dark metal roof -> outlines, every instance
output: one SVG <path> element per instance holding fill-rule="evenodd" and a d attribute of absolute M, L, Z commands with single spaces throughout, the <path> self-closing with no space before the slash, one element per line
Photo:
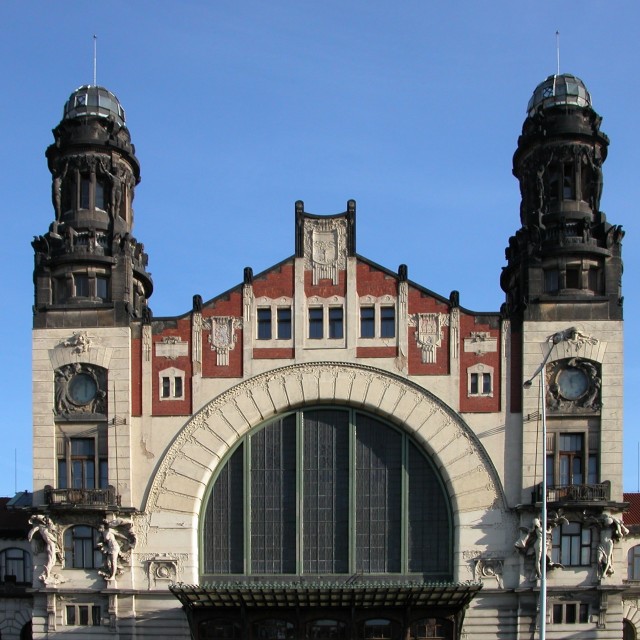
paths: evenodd
<path fill-rule="evenodd" d="M 562 74 L 560 75 L 551 75 L 544 81 L 537 86 L 528 104 L 527 110 L 530 117 L 540 108 L 544 109 L 561 105 L 569 105 L 581 107 L 591 107 L 591 97 L 585 85 L 582 80 L 570 74 Z"/>
<path fill-rule="evenodd" d="M 85 85 L 75 90 L 70 96 L 64 106 L 63 119 L 69 119 L 84 116 L 96 116 L 108 118 L 114 120 L 121 126 L 125 126 L 125 112 L 118 99 L 114 94 L 105 88 L 94 85 Z"/>
<path fill-rule="evenodd" d="M 169 587 L 171 591 L 186 608 L 195 609 L 218 607 L 228 608 L 233 607 L 364 607 L 450 607 L 458 609 L 466 606 L 482 587 L 481 583 L 470 582 L 458 583 L 429 583 L 408 581 L 404 582 L 349 583 L 276 583 L 266 584 L 244 583 L 210 583 L 199 585 L 174 584 Z"/>

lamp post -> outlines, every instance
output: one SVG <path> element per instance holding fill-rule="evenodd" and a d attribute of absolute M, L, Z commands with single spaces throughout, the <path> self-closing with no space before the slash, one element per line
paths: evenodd
<path fill-rule="evenodd" d="M 539 366 L 531 377 L 522 384 L 525 389 L 530 389 L 536 377 L 540 376 L 539 384 L 542 428 L 542 480 L 541 529 L 542 527 L 540 562 L 540 600 L 539 609 L 540 613 L 539 634 L 540 640 L 546 639 L 547 593 L 547 489 L 546 456 L 547 425 L 546 414 L 546 386 L 545 367 L 555 346 L 559 343 L 567 340 L 577 332 L 573 327 L 567 330 L 555 333 L 547 338 L 549 349 Z"/>

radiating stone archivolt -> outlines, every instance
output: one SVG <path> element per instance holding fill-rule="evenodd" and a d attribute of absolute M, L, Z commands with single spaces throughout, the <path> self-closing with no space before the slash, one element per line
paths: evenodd
<path fill-rule="evenodd" d="M 479 440 L 457 413 L 425 389 L 405 379 L 368 366 L 340 363 L 309 363 L 277 369 L 242 382 L 211 401 L 185 424 L 162 459 L 147 496 L 145 512 L 165 510 L 181 513 L 198 514 L 204 494 L 217 465 L 233 445 L 250 430 L 268 419 L 301 407 L 326 403 L 364 409 L 406 429 L 432 457 L 443 478 L 454 512 L 474 511 L 506 504 L 502 487 L 497 473 Z"/>

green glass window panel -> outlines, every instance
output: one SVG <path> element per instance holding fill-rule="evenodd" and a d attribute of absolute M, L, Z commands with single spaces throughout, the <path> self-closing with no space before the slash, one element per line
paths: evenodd
<path fill-rule="evenodd" d="M 441 486 L 433 468 L 415 444 L 410 442 L 408 460 L 408 566 L 410 572 L 424 572 L 443 573 L 449 570 L 450 547 L 449 549 L 450 528 L 447 505 Z"/>
<path fill-rule="evenodd" d="M 401 567 L 401 510 L 402 438 L 400 433 L 373 418 L 357 413 L 356 429 L 356 568 L 359 572 L 374 573 L 399 572 Z"/>
<path fill-rule="evenodd" d="M 206 508 L 203 532 L 204 560 L 204 573 L 242 573 L 244 569 L 244 528 L 243 505 L 243 444 L 232 455 L 217 477 Z"/>
<path fill-rule="evenodd" d="M 349 509 L 349 412 L 337 410 L 305 411 L 303 437 L 303 571 L 309 573 L 343 573 L 348 571 Z"/>
<path fill-rule="evenodd" d="M 251 437 L 251 467 L 250 471 L 251 485 L 251 572 L 256 573 L 295 573 L 296 567 L 296 440 L 295 436 L 296 422 L 295 415 L 291 415 L 268 425 Z"/>

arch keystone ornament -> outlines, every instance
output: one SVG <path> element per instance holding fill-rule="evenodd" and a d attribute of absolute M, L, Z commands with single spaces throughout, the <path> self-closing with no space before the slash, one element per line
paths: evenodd
<path fill-rule="evenodd" d="M 238 384 L 210 401 L 184 425 L 163 457 L 148 493 L 145 510 L 150 515 L 161 510 L 199 515 L 206 490 L 219 463 L 241 437 L 270 418 L 308 405 L 339 404 L 365 410 L 405 429 L 430 455 L 441 476 L 450 500 L 455 521 L 461 512 L 507 507 L 499 477 L 481 443 L 460 415 L 427 390 L 401 377 L 371 367 L 348 363 L 325 363 L 311 363 L 288 366 L 253 377 Z M 190 458 L 194 442 L 205 443 L 198 456 L 199 464 L 185 465 L 184 460 Z M 253 409 L 238 413 L 239 406 Z"/>

